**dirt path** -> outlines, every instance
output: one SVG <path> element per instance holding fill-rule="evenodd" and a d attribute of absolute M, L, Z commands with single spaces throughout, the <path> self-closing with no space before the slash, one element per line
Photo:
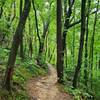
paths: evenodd
<path fill-rule="evenodd" d="M 59 86 L 55 83 L 57 83 L 57 77 L 56 70 L 49 64 L 48 63 L 49 69 L 49 71 L 48 74 L 49 72 L 48 76 L 38 78 L 34 78 L 28 81 L 27 84 L 27 91 L 30 97 L 30 100 L 73 100 L 70 95 L 66 94 L 67 93 L 62 92 L 59 90 Z"/>

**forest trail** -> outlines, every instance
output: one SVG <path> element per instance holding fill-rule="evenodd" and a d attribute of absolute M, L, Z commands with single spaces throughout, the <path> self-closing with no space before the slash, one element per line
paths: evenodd
<path fill-rule="evenodd" d="M 30 97 L 30 100 L 73 100 L 71 96 L 68 94 L 61 91 L 60 92 L 61 88 L 60 90 L 59 87 L 57 83 L 57 74 L 55 68 L 53 68 L 53 66 L 49 64 L 48 65 L 48 75 L 44 77 L 42 77 L 34 78 L 28 81 L 26 85 L 27 89 L 27 92 Z"/>

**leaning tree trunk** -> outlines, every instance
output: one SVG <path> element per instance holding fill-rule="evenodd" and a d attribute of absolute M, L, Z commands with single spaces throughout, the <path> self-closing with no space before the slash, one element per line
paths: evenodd
<path fill-rule="evenodd" d="M 24 29 L 27 18 L 29 14 L 31 3 L 31 1 L 29 0 L 25 0 L 24 9 L 22 13 L 22 16 L 21 16 L 17 27 L 14 35 L 11 49 L 9 56 L 7 67 L 5 75 L 4 85 L 7 90 L 10 90 L 11 88 L 11 80 L 13 75 L 14 67 L 16 59 L 17 51 L 18 53 L 18 48 L 20 44 L 21 40 L 21 34 L 23 33 L 23 29 Z"/>
<path fill-rule="evenodd" d="M 84 43 L 85 27 L 85 10 L 86 0 L 82 0 L 81 9 L 81 29 L 80 42 L 79 50 L 78 54 L 78 58 L 77 65 L 75 71 L 73 82 L 73 87 L 76 88 L 77 86 L 78 76 L 81 68 L 82 60 L 82 56 Z"/>

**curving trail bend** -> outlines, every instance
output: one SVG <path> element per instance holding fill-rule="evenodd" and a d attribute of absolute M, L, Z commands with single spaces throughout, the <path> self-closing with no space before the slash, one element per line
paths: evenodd
<path fill-rule="evenodd" d="M 30 98 L 30 100 L 73 100 L 71 96 L 68 94 L 61 91 L 60 91 L 59 87 L 57 83 L 57 74 L 55 68 L 53 68 L 53 66 L 49 64 L 48 65 L 48 75 L 44 77 L 42 77 L 34 78 L 28 81 L 26 85 L 27 89 L 27 92 Z"/>

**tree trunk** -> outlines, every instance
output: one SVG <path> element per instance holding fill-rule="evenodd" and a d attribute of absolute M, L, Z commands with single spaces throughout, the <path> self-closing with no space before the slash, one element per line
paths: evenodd
<path fill-rule="evenodd" d="M 1 6 L 0 9 L 0 19 L 1 19 L 3 12 L 3 6 Z"/>
<path fill-rule="evenodd" d="M 63 68 L 64 66 L 64 61 L 65 51 L 66 53 L 66 68 L 67 66 L 67 51 L 66 38 L 68 30 L 70 23 L 70 19 L 72 12 L 72 8 L 74 4 L 75 0 L 71 1 L 73 2 L 69 1 L 69 7 L 67 12 L 67 8 L 66 4 L 67 6 L 67 2 L 68 1 L 64 0 L 64 12 L 65 16 L 64 27 L 63 36 L 62 40 L 63 44 L 62 42 L 63 48 L 62 56 L 64 57 L 62 57 L 63 61 L 62 64 L 63 62 Z"/>
<path fill-rule="evenodd" d="M 98 67 L 100 70 L 100 56 L 99 59 Z"/>
<path fill-rule="evenodd" d="M 87 87 L 88 78 L 88 74 L 87 69 L 88 71 L 87 67 L 88 69 L 88 31 L 90 30 L 88 30 L 89 16 L 90 8 L 91 0 L 88 0 L 88 11 L 86 19 L 86 34 L 85 47 L 85 57 L 84 70 L 84 79 L 85 81 L 84 82 Z"/>
<path fill-rule="evenodd" d="M 29 55 L 31 59 L 32 57 L 33 51 L 32 40 L 30 37 L 29 42 Z"/>
<path fill-rule="evenodd" d="M 22 32 L 21 36 L 20 49 L 20 56 L 23 60 L 24 56 L 23 45 L 23 34 Z M 23 5 L 23 0 L 20 0 L 20 19 L 22 15 Z"/>
<path fill-rule="evenodd" d="M 21 40 L 21 36 L 20 36 L 23 32 L 23 30 L 25 26 L 26 21 L 29 14 L 31 3 L 31 1 L 29 0 L 25 0 L 24 9 L 22 13 L 22 15 L 20 19 L 17 27 L 14 35 L 11 49 L 9 56 L 7 67 L 5 75 L 4 85 L 7 90 L 10 90 L 11 88 L 11 80 L 13 75 L 14 67 L 15 63 L 18 50 L 18 48 L 20 44 Z"/>
<path fill-rule="evenodd" d="M 77 86 L 78 76 L 81 68 L 82 60 L 82 56 L 84 43 L 85 27 L 85 10 L 86 0 L 82 0 L 81 9 L 81 29 L 80 42 L 79 50 L 78 54 L 78 58 L 77 65 L 75 71 L 73 82 L 73 87 L 76 88 Z"/>
<path fill-rule="evenodd" d="M 39 41 L 39 50 L 37 60 L 37 64 L 41 66 L 41 60 L 40 62 L 42 55 L 42 54 L 44 51 L 44 46 L 45 40 L 49 26 L 50 22 L 50 15 L 48 17 L 47 21 L 45 21 L 45 23 L 43 19 L 43 31 L 42 37 L 40 37 L 38 27 L 37 13 L 35 6 L 34 1 L 35 0 L 32 0 L 32 3 L 35 14 L 35 18 L 36 24 L 37 34 Z M 52 2 L 51 2 L 49 10 L 50 10 Z M 50 12 L 48 13 L 50 14 Z"/>
<path fill-rule="evenodd" d="M 63 79 L 63 63 L 62 54 L 63 50 L 62 52 L 63 49 L 62 44 L 62 20 L 61 22 L 62 14 L 62 4 L 61 0 L 57 0 L 57 68 L 58 82 L 61 83 L 62 83 Z"/>
<path fill-rule="evenodd" d="M 77 27 L 73 26 L 73 34 L 72 47 L 72 57 L 73 67 L 75 67 L 75 28 Z M 74 16 L 74 23 L 75 21 L 75 17 L 76 11 L 75 13 L 76 8 L 75 10 L 75 4 L 74 6 L 74 12 L 73 10 Z"/>
<path fill-rule="evenodd" d="M 91 74 L 91 90 L 92 88 L 92 84 L 93 72 L 92 73 L 93 69 L 93 65 L 94 59 L 93 60 L 94 52 L 94 40 L 96 27 L 97 17 L 97 13 L 96 11 L 94 21 L 93 32 L 91 40 L 90 49 L 90 62 Z M 98 12 L 99 0 L 98 1 L 97 6 L 96 10 L 97 9 Z"/>
<path fill-rule="evenodd" d="M 32 33 L 31 28 L 31 24 L 30 17 L 28 17 L 29 25 L 29 36 L 30 34 L 29 41 L 29 57 L 32 58 L 33 50 L 33 44 L 32 46 L 33 42 L 32 44 L 32 38 L 31 31 Z"/>
<path fill-rule="evenodd" d="M 41 55 L 43 53 L 44 45 L 45 40 L 47 31 L 48 31 L 49 25 L 50 22 L 48 20 L 45 25 L 44 23 L 43 34 L 41 38 L 41 44 L 39 48 L 39 55 Z"/>
<path fill-rule="evenodd" d="M 36 27 L 37 35 L 39 42 L 39 47 L 41 44 L 41 39 L 39 33 L 38 23 L 37 12 L 35 6 L 34 0 L 32 0 L 32 3 L 35 14 L 35 19 Z"/>

